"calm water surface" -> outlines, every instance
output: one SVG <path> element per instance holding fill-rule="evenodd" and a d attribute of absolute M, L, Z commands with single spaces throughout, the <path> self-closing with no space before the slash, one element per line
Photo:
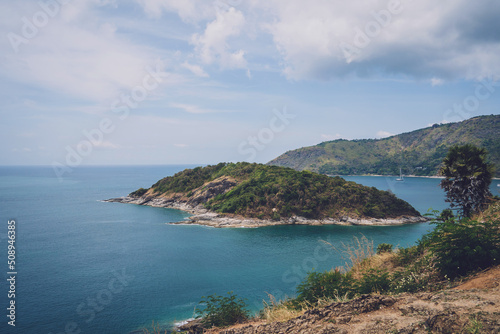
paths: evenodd
<path fill-rule="evenodd" d="M 123 196 L 140 187 L 149 187 L 159 179 L 191 166 L 82 167 L 75 170 L 60 182 L 49 167 L 0 167 L 0 211 L 3 224 L 0 233 L 0 255 L 4 278 L 0 287 L 0 301 L 4 311 L 8 304 L 7 263 L 7 220 L 16 219 L 16 328 L 7 325 L 5 310 L 0 327 L 2 333 L 130 333 L 150 325 L 153 320 L 166 327 L 191 317 L 201 296 L 232 291 L 247 299 L 251 309 L 257 311 L 269 292 L 279 298 L 293 294 L 296 286 L 309 270 L 326 270 L 344 263 L 339 253 L 326 247 L 322 240 L 328 241 L 336 247 L 363 235 L 377 243 L 385 242 L 401 246 L 413 245 L 428 229 L 428 224 L 391 227 L 311 226 L 268 227 L 256 229 L 217 229 L 199 226 L 174 226 L 167 223 L 183 220 L 189 214 L 176 210 L 101 202 L 102 199 Z M 390 191 L 409 202 L 423 214 L 430 208 L 441 210 L 446 206 L 438 179 L 406 178 L 404 182 L 396 182 L 395 178 L 377 177 L 346 177 L 350 180 Z M 495 180 L 492 188 L 496 193 L 499 180 Z"/>

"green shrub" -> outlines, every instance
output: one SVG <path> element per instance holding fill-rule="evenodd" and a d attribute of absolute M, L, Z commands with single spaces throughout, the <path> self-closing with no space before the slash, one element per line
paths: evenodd
<path fill-rule="evenodd" d="M 500 263 L 500 237 L 499 230 L 500 222 L 492 220 L 481 222 L 466 218 L 458 219 L 454 216 L 447 219 L 439 219 L 432 222 L 436 225 L 435 229 L 425 236 L 425 241 L 430 249 L 436 256 L 436 264 L 442 275 L 445 275 L 450 278 L 454 278 L 479 269 L 484 269 L 496 264 Z"/>
<path fill-rule="evenodd" d="M 390 291 L 396 293 L 400 293 L 407 292 L 412 293 L 427 290 L 430 279 L 431 273 L 425 271 L 419 272 L 412 270 L 404 270 L 406 271 L 395 272 L 391 278 Z"/>
<path fill-rule="evenodd" d="M 131 193 L 130 192 L 130 196 L 135 197 L 140 197 L 145 194 L 148 190 L 149 189 L 140 188 L 139 189 Z"/>
<path fill-rule="evenodd" d="M 377 254 L 387 253 L 391 253 L 392 251 L 393 246 L 392 244 L 382 243 L 378 245 L 376 251 Z"/>
<path fill-rule="evenodd" d="M 205 309 L 196 309 L 197 318 L 202 318 L 202 323 L 206 328 L 217 327 L 226 327 L 243 321 L 248 319 L 249 313 L 246 308 L 247 306 L 243 299 L 237 297 L 231 292 L 229 292 L 227 297 L 219 296 L 215 294 L 205 297 L 203 297 L 199 304 L 205 304 Z"/>
<path fill-rule="evenodd" d="M 380 293 L 388 291 L 391 283 L 389 273 L 385 270 L 371 269 L 366 272 L 363 275 L 355 284 L 357 292 L 361 294 L 367 294 L 375 292 L 380 292 Z"/>
<path fill-rule="evenodd" d="M 344 274 L 337 270 L 333 270 L 321 273 L 315 272 L 310 272 L 304 281 L 300 283 L 297 289 L 298 296 L 296 299 L 296 304 L 297 306 L 304 302 L 314 304 L 321 299 L 337 297 L 347 295 L 348 299 L 354 295 L 353 280 L 350 274 Z"/>
<path fill-rule="evenodd" d="M 396 264 L 401 266 L 405 266 L 414 262 L 423 252 L 423 245 L 419 246 L 414 246 L 406 248 L 399 248 L 396 254 Z"/>

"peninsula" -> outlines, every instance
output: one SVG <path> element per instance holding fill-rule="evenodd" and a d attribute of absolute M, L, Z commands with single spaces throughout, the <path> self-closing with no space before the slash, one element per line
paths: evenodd
<path fill-rule="evenodd" d="M 106 201 L 179 209 L 194 214 L 186 220 L 176 224 L 197 224 L 218 227 L 257 227 L 273 225 L 289 225 L 293 224 L 316 225 L 336 224 L 341 225 L 398 225 L 428 221 L 408 203 L 398 198 L 391 193 L 349 182 L 339 177 L 330 177 L 307 171 L 300 172 L 289 168 L 241 162 L 239 163 L 220 163 L 216 165 L 185 170 L 160 180 L 148 189 L 141 188 L 124 197 L 110 199 Z"/>

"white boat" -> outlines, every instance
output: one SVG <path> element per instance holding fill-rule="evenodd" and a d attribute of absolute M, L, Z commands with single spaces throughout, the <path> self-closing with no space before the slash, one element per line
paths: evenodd
<path fill-rule="evenodd" d="M 400 177 L 395 180 L 398 181 L 404 181 L 404 176 L 403 178 L 401 167 L 400 169 Z"/>

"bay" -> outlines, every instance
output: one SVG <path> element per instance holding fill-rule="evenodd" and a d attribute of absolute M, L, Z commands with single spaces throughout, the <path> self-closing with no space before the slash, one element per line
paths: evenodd
<path fill-rule="evenodd" d="M 200 226 L 180 226 L 167 224 L 187 218 L 187 213 L 175 210 L 102 202 L 103 199 L 122 196 L 140 187 L 148 187 L 163 177 L 193 165 L 159 166 L 79 167 L 59 181 L 50 167 L 0 167 L 0 209 L 2 224 L 0 231 L 0 257 L 5 277 L 7 272 L 7 220 L 16 219 L 16 329 L 9 326 L 4 314 L 0 329 L 4 333 L 129 333 L 150 327 L 152 320 L 169 329 L 172 324 L 192 317 L 201 296 L 232 291 L 245 298 L 253 311 L 257 311 L 269 292 L 278 298 L 293 295 L 296 286 L 310 270 L 327 270 L 344 264 L 341 254 L 321 241 L 329 241 L 337 250 L 354 237 L 365 236 L 376 244 L 384 242 L 404 247 L 414 244 L 429 228 L 428 224 L 387 227 L 326 226 L 288 226 L 253 229 L 217 229 Z M 393 192 L 424 213 L 430 208 L 440 210 L 446 207 L 443 193 L 438 186 L 439 180 L 428 178 L 406 178 L 404 182 L 396 182 L 394 178 L 353 176 L 346 179 Z M 0 302 L 6 307 L 9 287 L 5 278 L 0 286 Z M 491 188 L 497 192 L 497 179 Z"/>

